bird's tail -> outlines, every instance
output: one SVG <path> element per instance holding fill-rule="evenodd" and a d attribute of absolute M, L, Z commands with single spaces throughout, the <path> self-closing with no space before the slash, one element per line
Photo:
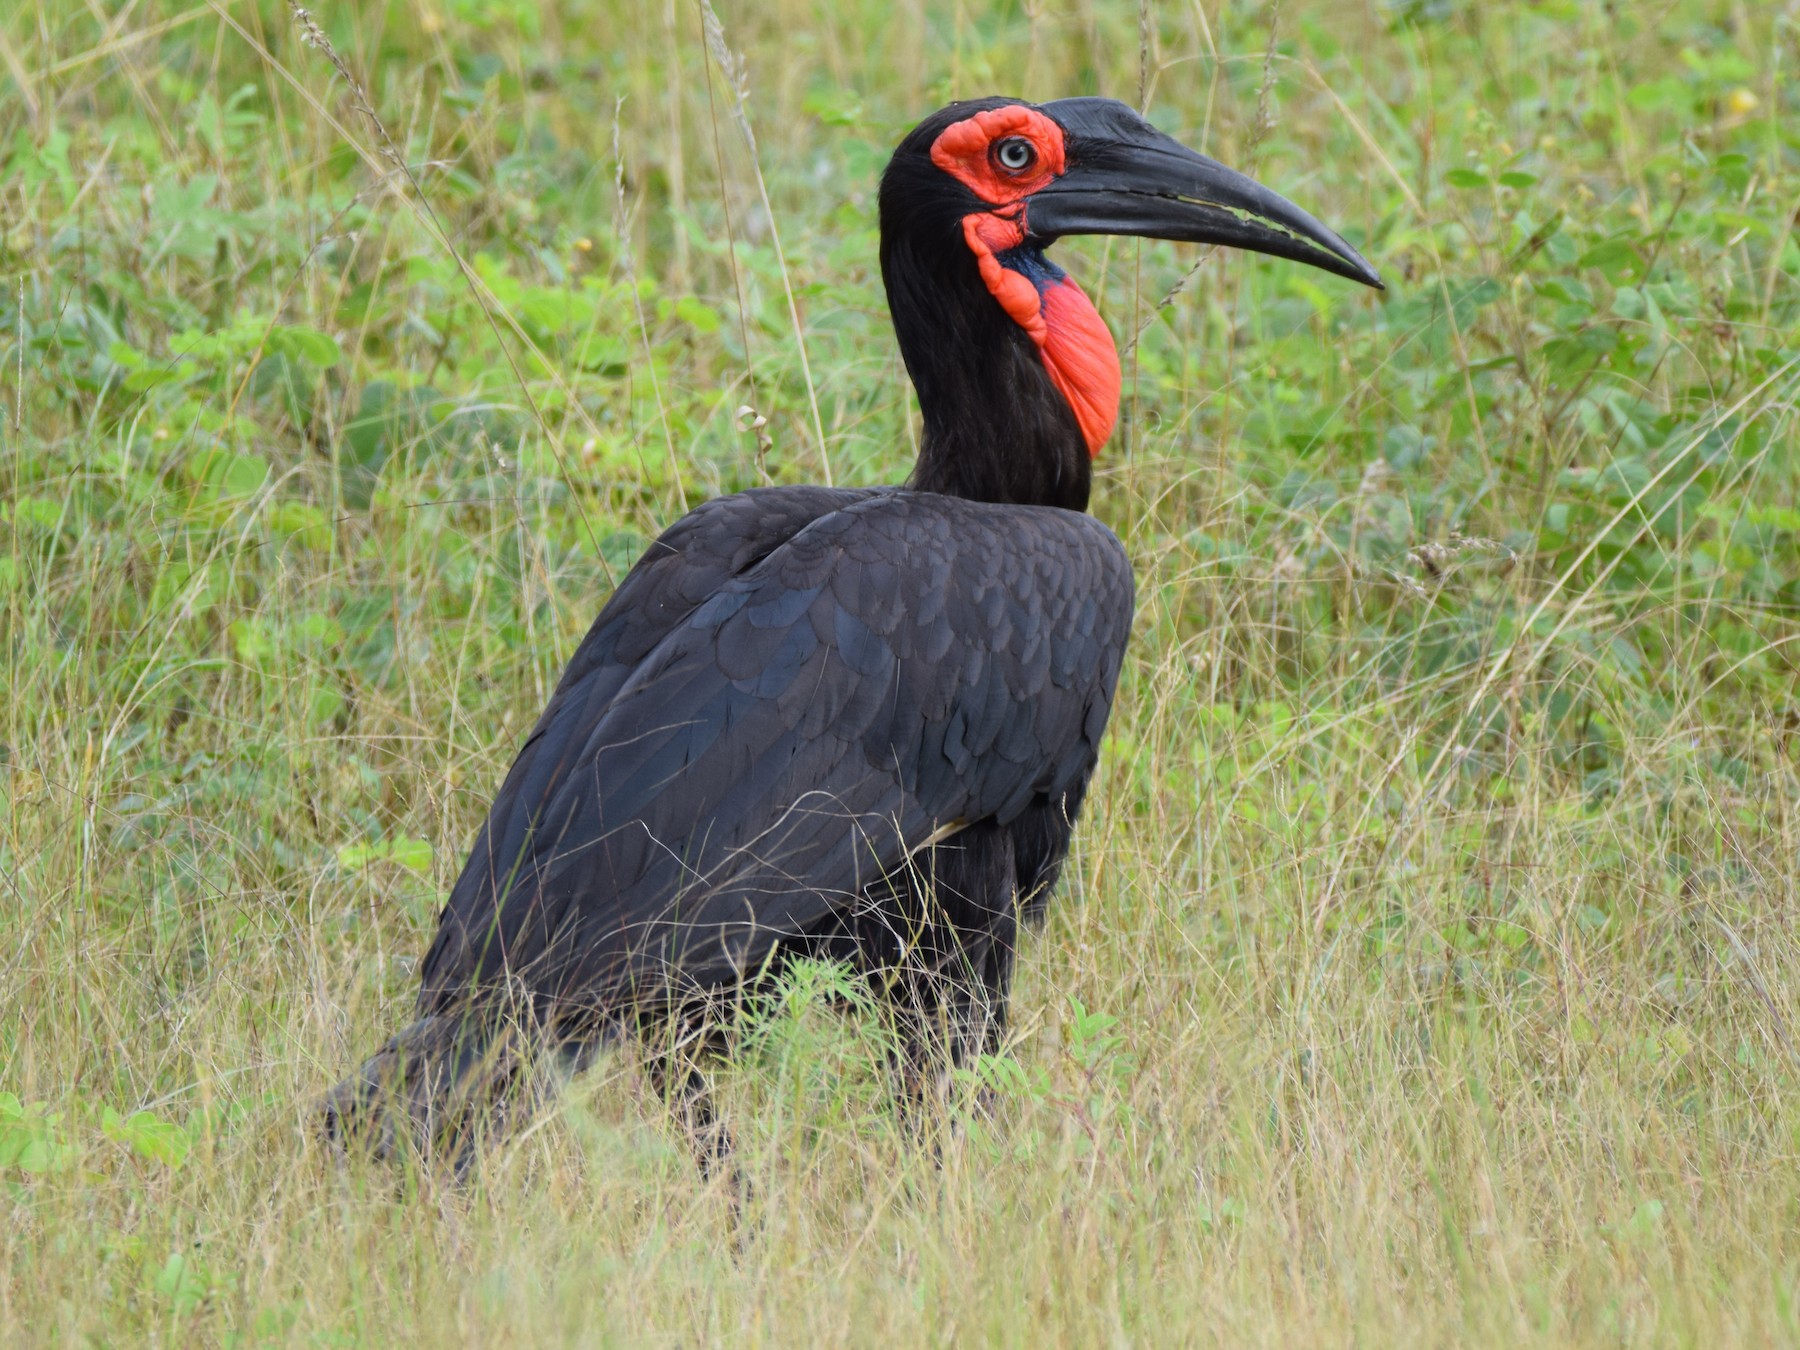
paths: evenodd
<path fill-rule="evenodd" d="M 544 1093 L 528 1037 L 516 1026 L 463 1013 L 428 1015 L 397 1033 L 352 1076 L 333 1089 L 322 1102 L 322 1134 L 336 1150 L 389 1160 L 409 1157 L 464 1177 L 485 1142 L 502 1137 L 531 1115 Z"/>

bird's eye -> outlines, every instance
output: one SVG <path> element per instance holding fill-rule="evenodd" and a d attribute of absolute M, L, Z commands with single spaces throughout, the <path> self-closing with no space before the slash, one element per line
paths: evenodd
<path fill-rule="evenodd" d="M 1009 172 L 1018 173 L 1030 167 L 1036 161 L 1036 150 L 1029 140 L 1019 137 L 1010 137 L 999 142 L 995 150 L 995 157 L 999 165 Z"/>

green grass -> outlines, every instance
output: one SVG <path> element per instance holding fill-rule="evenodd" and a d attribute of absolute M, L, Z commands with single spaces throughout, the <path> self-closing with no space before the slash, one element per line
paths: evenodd
<path fill-rule="evenodd" d="M 1761 1344 L 1800 1340 L 1800 403 L 1800 34 L 1789 6 L 1682 0 L 1655 5 L 1382 3 L 729 4 L 714 54 L 694 5 L 448 0 L 321 4 L 317 15 L 387 132 L 274 0 L 22 1 L 0 23 L 0 1339 L 251 1343 L 840 1341 Z M 651 535 L 698 499 L 765 481 L 893 481 L 909 464 L 913 413 L 875 272 L 874 182 L 900 131 L 951 95 L 1111 93 L 1337 225 L 1389 278 L 1382 297 L 1286 263 L 1117 241 L 1058 246 L 1128 348 L 1126 411 L 1095 496 L 1137 562 L 1141 612 L 1108 747 L 1063 893 L 1023 959 L 997 1118 L 946 1135 L 939 1165 L 892 1120 L 868 1022 L 827 1012 L 828 969 L 793 983 L 723 1087 L 757 1197 L 741 1244 L 627 1056 L 606 1061 L 466 1193 L 398 1200 L 382 1173 L 338 1172 L 308 1140 L 310 1102 L 402 1019 L 437 908 L 516 745 L 611 583 Z"/>

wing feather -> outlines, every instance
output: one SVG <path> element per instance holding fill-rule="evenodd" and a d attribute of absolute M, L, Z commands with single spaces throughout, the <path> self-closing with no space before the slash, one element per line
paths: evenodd
<path fill-rule="evenodd" d="M 991 506 L 923 493 L 862 494 L 818 515 L 758 557 L 717 546 L 708 556 L 748 565 L 669 575 L 629 594 L 637 569 L 594 626 L 616 659 L 579 652 L 495 805 L 489 828 L 452 895 L 427 963 L 421 1001 L 430 1010 L 506 978 L 522 978 L 547 1011 L 607 1011 L 726 988 L 765 961 L 775 946 L 844 913 L 868 887 L 946 829 L 991 816 L 1005 822 L 1039 800 L 1058 800 L 1092 770 L 1132 616 L 1132 573 L 1117 538 L 1088 516 L 1048 509 Z M 616 609 L 660 605 L 661 638 L 647 642 L 648 620 Z"/>

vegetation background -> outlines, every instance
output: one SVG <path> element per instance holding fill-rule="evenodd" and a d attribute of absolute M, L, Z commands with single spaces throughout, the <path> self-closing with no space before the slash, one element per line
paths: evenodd
<path fill-rule="evenodd" d="M 648 0 L 320 0 L 313 31 L 277 0 L 18 0 L 0 26 L 0 1341 L 224 1343 L 855 1341 L 1682 1344 L 1800 1340 L 1800 446 L 1800 7 L 1791 0 L 1481 3 L 1453 0 L 840 0 Z M 625 1055 L 605 1062 L 466 1194 L 397 1195 L 388 1175 L 339 1171 L 308 1142 L 309 1103 L 402 1018 L 438 907 L 517 742 L 619 571 L 689 503 L 765 481 L 889 482 L 909 465 L 915 417 L 875 270 L 874 184 L 899 133 L 951 96 L 1112 94 L 1338 225 L 1387 275 L 1385 296 L 1264 258 L 1128 242 L 1069 241 L 1057 255 L 1095 296 L 1126 352 L 1127 406 L 1095 495 L 1139 567 L 1141 612 L 1113 729 L 1063 894 L 1024 957 L 1009 1051 L 981 1068 L 1002 1106 L 920 1149 L 888 1110 L 873 1017 L 829 1011 L 835 971 L 805 970 L 758 1020 L 725 1090 L 757 1196 L 741 1243 Z"/>

